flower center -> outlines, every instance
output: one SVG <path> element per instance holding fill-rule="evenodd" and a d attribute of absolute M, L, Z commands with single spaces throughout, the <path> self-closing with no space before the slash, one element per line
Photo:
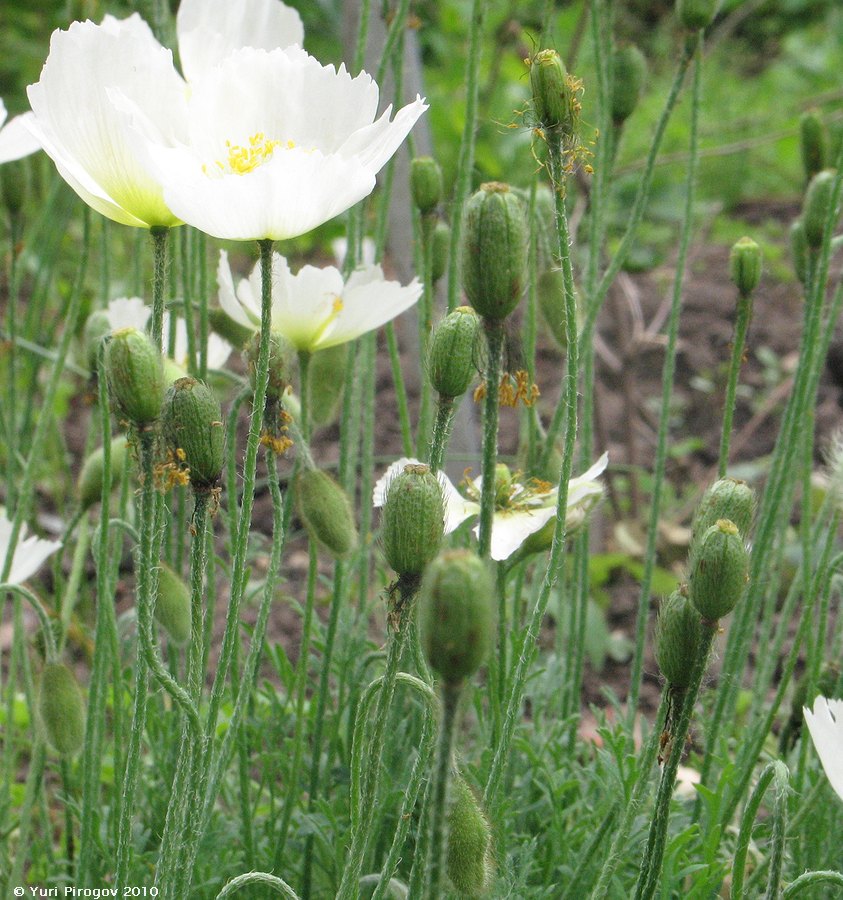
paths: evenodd
<path fill-rule="evenodd" d="M 230 141 L 226 141 L 226 148 L 227 158 L 223 161 L 218 159 L 215 164 L 219 171 L 225 174 L 235 174 L 242 175 L 251 172 L 271 158 L 277 148 L 292 149 L 296 146 L 294 141 L 290 140 L 284 141 L 267 138 L 263 132 L 258 132 L 248 138 L 246 145 L 235 144 Z"/>
<path fill-rule="evenodd" d="M 344 305 L 340 296 L 335 296 L 332 302 L 331 311 L 321 324 L 311 340 L 313 344 L 317 343 L 323 336 L 330 325 L 337 317 L 342 310 Z"/>

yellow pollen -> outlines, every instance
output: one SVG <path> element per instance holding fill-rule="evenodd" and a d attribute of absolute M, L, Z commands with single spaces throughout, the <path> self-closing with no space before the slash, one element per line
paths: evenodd
<path fill-rule="evenodd" d="M 334 300 L 332 306 L 332 311 L 333 315 L 337 315 L 342 310 L 344 305 L 342 300 L 338 295 Z"/>
<path fill-rule="evenodd" d="M 216 165 L 221 172 L 240 175 L 249 173 L 271 158 L 276 148 L 281 147 L 288 149 L 295 149 L 295 142 L 291 140 L 285 141 L 268 139 L 262 131 L 248 137 L 248 142 L 245 146 L 226 141 L 227 159 L 223 161 L 216 161 Z M 205 166 L 202 171 L 207 171 Z"/>

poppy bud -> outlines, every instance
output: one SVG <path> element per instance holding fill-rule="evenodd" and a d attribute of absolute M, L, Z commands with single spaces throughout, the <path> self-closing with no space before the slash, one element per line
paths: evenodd
<path fill-rule="evenodd" d="M 121 411 L 132 424 L 141 428 L 149 425 L 159 417 L 165 390 L 164 374 L 161 354 L 154 346 L 146 334 L 134 328 L 126 328 L 114 332 L 105 349 L 105 367 L 110 390 Z"/>
<path fill-rule="evenodd" d="M 442 173 L 441 169 L 437 162 L 431 157 L 416 157 L 411 164 L 411 190 L 414 203 L 422 215 L 429 215 L 434 211 L 441 199 L 443 190 Z"/>
<path fill-rule="evenodd" d="M 673 687 L 683 689 L 689 686 L 692 667 L 701 647 L 702 637 L 702 628 L 699 614 L 687 595 L 687 587 L 683 586 L 672 593 L 660 606 L 656 627 L 655 656 L 660 669 L 667 683 Z"/>
<path fill-rule="evenodd" d="M 810 109 L 803 113 L 800 119 L 800 147 L 803 166 L 807 180 L 810 181 L 814 176 L 827 167 L 828 161 L 828 136 L 821 116 L 818 110 Z"/>
<path fill-rule="evenodd" d="M 720 0 L 677 0 L 676 5 L 677 16 L 683 27 L 690 31 L 696 31 L 709 26 L 718 10 Z"/>
<path fill-rule="evenodd" d="M 308 368 L 309 410 L 311 419 L 314 424 L 320 426 L 328 425 L 335 420 L 345 384 L 345 376 L 349 344 L 339 344 L 312 354 Z"/>
<path fill-rule="evenodd" d="M 702 619 L 708 622 L 714 622 L 731 612 L 743 594 L 748 578 L 748 555 L 746 547 L 736 525 L 728 519 L 720 519 L 692 543 L 692 566 L 690 580 L 690 593 L 691 599 Z"/>
<path fill-rule="evenodd" d="M 183 645 L 189 640 L 191 632 L 191 595 L 187 584 L 178 576 L 174 570 L 162 562 L 159 566 L 158 575 L 158 591 L 154 614 L 156 620 L 176 645 Z"/>
<path fill-rule="evenodd" d="M 431 383 L 435 390 L 444 397 L 455 398 L 465 393 L 476 373 L 475 350 L 479 329 L 479 318 L 472 307 L 461 306 L 446 316 L 436 328 L 431 338 L 428 362 L 428 370 Z"/>
<path fill-rule="evenodd" d="M 802 219 L 804 226 L 806 240 L 809 248 L 815 251 L 820 248 L 826 221 L 833 212 L 831 208 L 832 191 L 835 174 L 834 170 L 826 169 L 814 176 L 808 185 L 803 204 L 803 214 Z M 832 225 L 834 227 L 836 220 Z"/>
<path fill-rule="evenodd" d="M 520 300 L 525 288 L 527 264 L 527 229 L 523 205 L 515 193 L 511 192 L 508 185 L 494 182 L 485 184 L 469 199 L 466 208 L 462 254 L 462 272 L 463 286 L 469 302 L 482 317 L 491 320 L 502 320 L 512 313 Z"/>
<path fill-rule="evenodd" d="M 435 226 L 433 233 L 432 262 L 431 278 L 434 284 L 439 281 L 446 271 L 447 267 L 450 248 L 451 230 L 449 226 L 444 222 L 438 221 Z"/>
<path fill-rule="evenodd" d="M 720 519 L 727 519 L 734 523 L 743 539 L 747 537 L 751 528 L 756 502 L 755 492 L 746 482 L 728 477 L 714 482 L 705 492 L 696 510 L 693 521 L 692 530 L 695 539 L 701 536 Z"/>
<path fill-rule="evenodd" d="M 762 263 L 761 249 L 755 241 L 748 237 L 743 237 L 734 244 L 730 253 L 730 276 L 742 297 L 749 297 L 755 290 L 760 280 Z"/>
<path fill-rule="evenodd" d="M 392 478 L 387 487 L 382 516 L 382 537 L 387 562 L 400 575 L 418 575 L 436 554 L 444 532 L 444 502 L 441 484 L 428 466 L 420 464 L 408 464 L 401 473 Z"/>
<path fill-rule="evenodd" d="M 611 114 L 615 127 L 620 127 L 633 112 L 639 101 L 647 74 L 647 63 L 643 54 L 635 45 L 628 45 L 615 50 L 613 57 L 613 79 L 611 101 Z"/>
<path fill-rule="evenodd" d="M 163 431 L 171 451 L 183 451 L 183 461 L 189 469 L 190 482 L 195 490 L 208 490 L 217 484 L 223 467 L 225 435 L 220 404 L 212 390 L 205 384 L 190 376 L 179 378 L 168 390 L 163 409 Z"/>
<path fill-rule="evenodd" d="M 491 827 L 479 801 L 463 778 L 458 775 L 452 780 L 451 788 L 453 801 L 448 818 L 448 835 L 446 869 L 454 888 L 464 897 L 479 897 L 489 889 L 492 874 Z"/>
<path fill-rule="evenodd" d="M 62 664 L 51 663 L 46 665 L 42 673 L 39 700 L 39 714 L 45 729 L 47 740 L 61 756 L 73 756 L 82 748 L 85 728 L 85 712 L 83 695 L 74 675 L 68 667 Z"/>
<path fill-rule="evenodd" d="M 574 121 L 572 102 L 573 98 L 565 67 L 557 51 L 550 49 L 538 51 L 530 60 L 530 82 L 534 111 L 538 124 L 545 130 L 557 130 L 569 133 L 573 131 Z"/>
<path fill-rule="evenodd" d="M 494 584 L 488 564 L 469 549 L 442 551 L 428 566 L 423 577 L 419 597 L 419 622 L 421 641 L 431 668 L 448 684 L 457 685 L 475 673 L 487 656 L 493 640 L 494 618 Z"/>
<path fill-rule="evenodd" d="M 81 507 L 84 510 L 101 501 L 103 489 L 103 473 L 104 455 L 103 448 L 101 447 L 92 452 L 85 461 L 79 476 L 77 484 Z M 111 441 L 110 473 L 111 477 L 109 489 L 113 488 L 121 478 L 125 464 L 127 443 L 125 436 L 120 435 Z"/>
<path fill-rule="evenodd" d="M 302 469 L 296 478 L 296 492 L 300 517 L 311 536 L 328 549 L 334 557 L 343 557 L 348 555 L 356 545 L 358 537 L 350 500 L 343 488 L 326 473 L 318 469 Z"/>
<path fill-rule="evenodd" d="M 561 269 L 554 268 L 545 271 L 539 276 L 537 284 L 537 296 L 539 309 L 544 321 L 558 345 L 563 351 L 567 349 L 564 277 Z"/>

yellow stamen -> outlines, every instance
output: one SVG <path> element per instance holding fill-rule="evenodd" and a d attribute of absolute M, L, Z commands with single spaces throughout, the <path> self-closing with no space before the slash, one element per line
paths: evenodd
<path fill-rule="evenodd" d="M 255 169 L 271 158 L 276 148 L 283 146 L 286 149 L 292 149 L 296 146 L 294 141 L 290 140 L 285 141 L 268 139 L 262 131 L 248 137 L 248 141 L 245 146 L 226 141 L 227 159 L 223 161 L 217 160 L 216 165 L 221 172 L 228 174 L 247 174 Z M 207 173 L 207 167 L 203 166 L 203 171 Z"/>

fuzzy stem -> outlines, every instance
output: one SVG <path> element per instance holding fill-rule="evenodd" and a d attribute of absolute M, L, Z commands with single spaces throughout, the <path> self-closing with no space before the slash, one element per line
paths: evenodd
<path fill-rule="evenodd" d="M 421 215 L 421 226 L 423 291 L 418 306 L 419 355 L 421 366 L 421 395 L 417 429 L 417 446 L 423 447 L 431 427 L 431 384 L 426 372 L 430 337 L 432 326 L 434 297 L 432 272 L 433 268 L 433 238 L 436 219 L 435 214 Z"/>
<path fill-rule="evenodd" d="M 723 478 L 727 471 L 731 434 L 737 387 L 743 357 L 746 334 L 752 315 L 752 295 L 741 294 L 738 299 L 736 322 L 725 402 L 719 454 L 718 477 Z"/>
<path fill-rule="evenodd" d="M 440 394 L 438 398 L 436 414 L 431 435 L 429 455 L 429 464 L 431 471 L 435 473 L 442 468 L 455 412 L 455 399 Z"/>
<path fill-rule="evenodd" d="M 740 824 L 738 837 L 732 867 L 732 879 L 730 896 L 731 900 L 742 900 L 744 893 L 745 864 L 753 827 L 757 813 L 769 784 L 776 775 L 777 767 L 784 765 L 778 761 L 773 761 L 766 766 L 759 777 L 758 781 L 744 808 Z"/>
<path fill-rule="evenodd" d="M 483 421 L 482 472 L 479 526 L 479 556 L 486 558 L 490 557 L 492 527 L 495 502 L 495 470 L 497 458 L 497 448 L 499 409 L 499 389 L 505 333 L 502 322 L 485 318 L 483 322 L 488 352 L 485 379 L 486 396 L 484 400 Z"/>
<path fill-rule="evenodd" d="M 152 314 L 150 320 L 150 334 L 153 345 L 163 352 L 163 318 L 167 288 L 168 252 L 168 244 L 169 228 L 162 226 L 155 226 L 150 229 L 153 252 Z"/>
<path fill-rule="evenodd" d="M 385 331 L 392 375 L 398 407 L 399 421 L 401 429 L 402 449 L 404 455 L 410 457 L 415 455 L 406 388 L 401 366 L 399 349 L 393 321 L 386 324 Z"/>
<path fill-rule="evenodd" d="M 295 892 L 285 881 L 273 874 L 261 872 L 249 872 L 232 878 L 216 896 L 216 900 L 223 900 L 237 892 L 241 887 L 252 884 L 258 884 L 269 888 L 274 892 L 290 900 L 300 900 Z"/>

